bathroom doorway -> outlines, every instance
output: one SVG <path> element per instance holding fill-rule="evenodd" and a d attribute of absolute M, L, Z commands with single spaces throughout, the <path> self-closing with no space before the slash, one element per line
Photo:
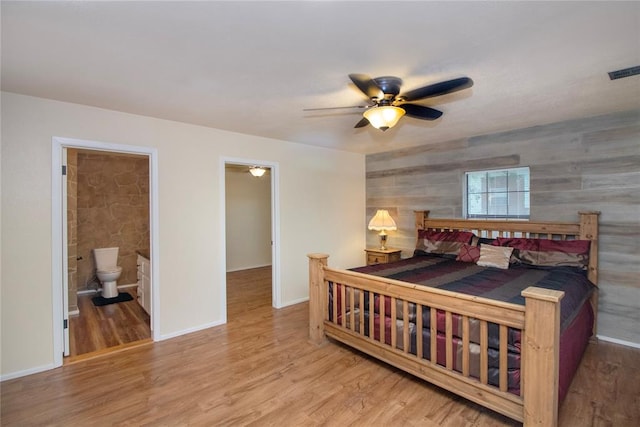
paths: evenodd
<path fill-rule="evenodd" d="M 143 299 L 150 290 L 145 291 L 139 279 L 143 278 L 144 263 L 150 263 L 149 202 L 149 157 L 144 155 L 72 148 L 67 148 L 67 218 L 69 337 L 69 357 L 73 358 L 95 352 L 104 352 L 111 348 L 129 345 L 136 342 L 150 339 L 150 308 Z M 96 273 L 102 258 L 115 273 L 113 291 L 107 292 L 105 275 Z M 97 251 L 108 254 L 101 257 L 96 256 Z M 113 261 L 109 261 L 108 253 L 112 255 Z"/>
<path fill-rule="evenodd" d="M 233 159 L 224 162 L 224 188 L 226 284 L 227 321 L 232 321 L 242 313 L 246 313 L 257 304 L 278 308 L 280 300 L 278 279 L 279 275 L 277 259 L 277 237 L 278 233 L 277 208 L 276 165 L 255 161 Z"/>
<path fill-rule="evenodd" d="M 55 361 L 56 365 L 113 351 L 151 341 L 155 338 L 154 324 L 156 320 L 157 276 L 152 254 L 157 252 L 157 157 L 154 149 L 58 138 L 53 138 L 54 170 L 62 168 L 59 191 L 54 191 L 54 222 L 61 225 L 54 228 L 54 247 L 60 248 L 53 256 L 61 262 L 54 267 L 54 294 L 60 283 L 60 303 L 54 299 L 54 317 L 59 315 L 63 318 L 62 339 L 53 344 L 58 357 L 58 347 L 66 357 Z M 101 298 L 104 276 L 97 277 L 94 250 L 98 248 L 118 248 L 117 265 L 121 270 L 117 283 L 118 302 Z M 141 291 L 140 268 L 141 261 L 147 261 L 143 270 L 146 280 L 146 299 Z M 59 205 L 60 222 L 55 217 Z M 54 167 L 59 160 L 60 168 Z"/>

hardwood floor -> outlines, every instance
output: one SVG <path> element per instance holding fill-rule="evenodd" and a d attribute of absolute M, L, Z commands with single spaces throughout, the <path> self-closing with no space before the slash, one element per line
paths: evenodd
<path fill-rule="evenodd" d="M 96 352 L 102 353 L 141 341 L 147 341 L 151 338 L 150 323 L 150 317 L 136 301 L 136 288 L 132 287 L 121 290 L 132 295 L 134 300 L 102 306 L 95 306 L 91 299 L 97 294 L 86 294 L 78 297 L 79 316 L 73 316 L 69 317 L 70 327 L 70 357 L 65 359 L 65 363 L 76 361 L 76 356 L 85 355 Z"/>
<path fill-rule="evenodd" d="M 266 268 L 228 274 L 229 323 L 221 326 L 141 347 L 80 362 L 53 370 L 2 383 L 1 420 L 3 426 L 52 425 L 167 425 L 341 426 L 346 425 L 442 426 L 518 426 L 515 422 L 336 343 L 316 347 L 308 342 L 308 305 L 304 303 L 277 310 L 271 308 L 270 270 Z M 640 350 L 604 343 L 590 345 L 567 398 L 560 409 L 560 426 L 640 426 Z"/>

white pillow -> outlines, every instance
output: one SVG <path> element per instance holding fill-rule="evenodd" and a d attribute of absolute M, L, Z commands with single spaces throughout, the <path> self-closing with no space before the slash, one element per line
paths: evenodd
<path fill-rule="evenodd" d="M 510 258 L 514 248 L 510 247 L 492 246 L 494 245 L 480 244 L 480 257 L 477 262 L 477 266 L 494 267 L 502 269 L 508 269 Z"/>

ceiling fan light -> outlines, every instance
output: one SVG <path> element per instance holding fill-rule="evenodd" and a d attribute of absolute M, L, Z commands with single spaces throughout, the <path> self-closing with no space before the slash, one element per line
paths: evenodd
<path fill-rule="evenodd" d="M 249 169 L 249 171 L 253 177 L 260 177 L 264 175 L 266 171 L 266 169 L 262 167 L 256 166 L 254 166 Z"/>
<path fill-rule="evenodd" d="M 396 125 L 400 118 L 405 114 L 405 110 L 401 108 L 393 106 L 382 106 L 370 108 L 362 114 L 370 123 L 374 127 L 384 131 Z"/>

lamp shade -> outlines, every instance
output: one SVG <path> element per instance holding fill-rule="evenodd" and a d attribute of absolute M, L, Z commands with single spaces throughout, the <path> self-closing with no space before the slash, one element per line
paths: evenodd
<path fill-rule="evenodd" d="M 393 106 L 380 106 L 378 107 L 373 107 L 365 111 L 363 115 L 370 123 L 374 127 L 384 131 L 396 125 L 400 118 L 405 114 L 405 110 L 401 108 Z"/>
<path fill-rule="evenodd" d="M 392 230 L 396 230 L 397 228 L 396 224 L 392 217 L 389 214 L 387 210 L 377 210 L 376 214 L 370 221 L 368 225 L 369 230 L 383 231 Z"/>

